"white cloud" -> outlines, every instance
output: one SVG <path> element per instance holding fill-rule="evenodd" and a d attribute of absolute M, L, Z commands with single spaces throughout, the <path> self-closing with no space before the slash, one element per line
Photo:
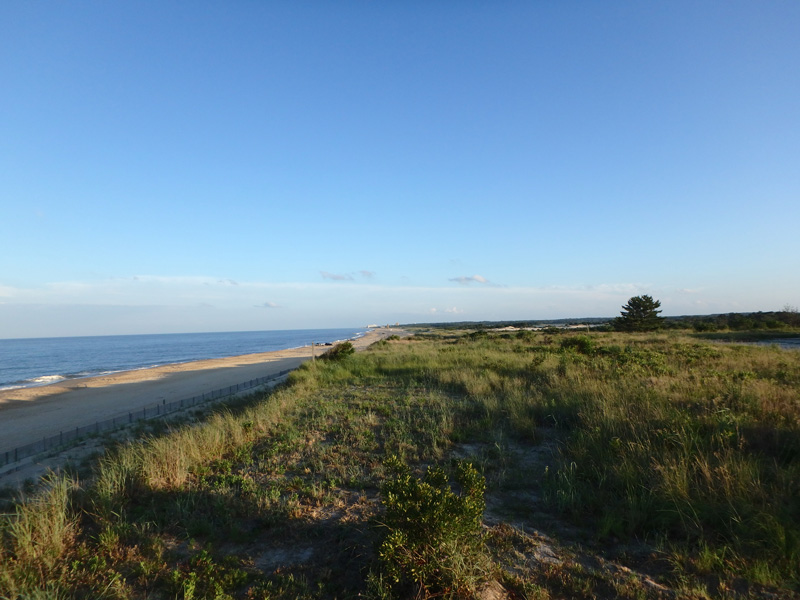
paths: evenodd
<path fill-rule="evenodd" d="M 121 282 L 134 281 L 138 283 L 148 284 L 171 285 L 238 285 L 234 280 L 203 276 L 165 276 L 143 275 L 136 275 L 128 278 L 127 277 L 111 278 L 103 281 L 110 282 Z"/>
<path fill-rule="evenodd" d="M 352 281 L 353 279 L 352 275 L 346 274 L 336 274 L 330 273 L 326 271 L 320 271 L 321 276 L 325 279 L 336 281 Z"/>
<path fill-rule="evenodd" d="M 430 309 L 427 311 L 431 314 L 445 313 L 448 314 L 462 314 L 466 311 L 456 307 L 452 307 L 441 309 L 435 307 Z"/>
<path fill-rule="evenodd" d="M 362 277 L 367 279 L 371 279 L 375 277 L 376 273 L 372 271 L 366 270 L 364 270 L 359 271 L 359 272 Z"/>
<path fill-rule="evenodd" d="M 0 285 L 0 337 L 16 337 L 184 331 L 220 331 L 355 326 L 378 322 L 425 322 L 429 320 L 497 320 L 550 319 L 572 317 L 614 317 L 631 296 L 647 293 L 660 300 L 665 315 L 722 313 L 772 309 L 777 292 L 785 298 L 797 297 L 794 288 L 749 294 L 734 301 L 728 289 L 704 286 L 689 295 L 687 289 L 636 283 L 607 283 L 569 286 L 503 287 L 471 278 L 463 285 L 444 284 L 437 286 L 384 285 L 364 280 L 355 285 L 347 278 L 313 282 L 273 282 L 240 280 L 234 286 L 221 277 L 146 276 L 58 282 L 28 287 Z"/>
<path fill-rule="evenodd" d="M 647 293 L 648 289 L 653 287 L 652 284 L 642 283 L 604 283 L 602 284 L 594 284 L 585 286 L 585 290 L 608 294 L 626 294 L 631 296 L 643 293 Z"/>
<path fill-rule="evenodd" d="M 470 276 L 462 276 L 449 279 L 449 281 L 456 282 L 463 285 L 467 285 L 475 282 L 483 284 L 489 284 L 489 281 L 484 277 L 478 274 Z"/>

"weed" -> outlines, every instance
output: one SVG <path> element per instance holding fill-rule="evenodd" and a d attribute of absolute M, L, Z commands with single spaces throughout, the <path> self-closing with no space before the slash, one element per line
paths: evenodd
<path fill-rule="evenodd" d="M 386 466 L 389 476 L 383 487 L 382 493 L 385 515 L 386 535 L 380 546 L 379 555 L 386 573 L 395 584 L 407 585 L 412 584 L 418 589 L 417 597 L 459 597 L 473 593 L 479 580 L 487 574 L 480 527 L 485 506 L 484 499 L 485 480 L 469 463 L 459 463 L 455 479 L 460 488 L 460 494 L 452 490 L 446 473 L 440 468 L 429 467 L 422 480 L 412 476 L 409 467 L 394 456 L 387 460 Z"/>

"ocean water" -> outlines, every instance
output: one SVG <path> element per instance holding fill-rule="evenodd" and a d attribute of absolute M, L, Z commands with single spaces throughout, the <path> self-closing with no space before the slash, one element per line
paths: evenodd
<path fill-rule="evenodd" d="M 45 385 L 68 379 L 86 377 L 169 364 L 294 348 L 314 343 L 326 343 L 358 337 L 364 334 L 365 329 L 310 329 L 296 330 L 213 333 L 171 334 L 15 339 L 0 339 L 0 390 Z"/>

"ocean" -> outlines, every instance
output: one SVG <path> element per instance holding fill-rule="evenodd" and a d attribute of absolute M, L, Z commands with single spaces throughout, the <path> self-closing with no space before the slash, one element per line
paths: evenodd
<path fill-rule="evenodd" d="M 0 390 L 45 385 L 68 379 L 94 376 L 123 371 L 134 370 L 169 364 L 294 348 L 316 343 L 326 343 L 355 338 L 365 334 L 366 328 L 356 329 L 321 329 L 212 333 L 133 335 L 20 339 L 0 339 Z"/>

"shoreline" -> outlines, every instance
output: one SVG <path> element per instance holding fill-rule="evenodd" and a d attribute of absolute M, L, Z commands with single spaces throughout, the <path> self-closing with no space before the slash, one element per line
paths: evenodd
<path fill-rule="evenodd" d="M 91 377 L 64 380 L 48 385 L 0 390 L 0 451 L 8 451 L 46 437 L 57 435 L 61 432 L 119 416 L 159 403 L 177 401 L 258 378 L 272 376 L 282 371 L 296 368 L 311 358 L 312 346 L 221 358 L 176 363 Z M 369 331 L 364 335 L 350 340 L 358 351 L 400 330 L 383 328 Z M 315 347 L 315 357 L 330 346 Z"/>
<path fill-rule="evenodd" d="M 100 370 L 77 372 L 55 372 L 51 370 L 14 381 L 8 381 L 0 384 L 0 402 L 5 393 L 23 389 L 46 387 L 59 384 L 68 384 L 72 382 L 116 375 L 123 373 L 194 363 L 209 360 L 215 360 L 232 358 L 254 354 L 262 354 L 292 350 L 299 350 L 310 347 L 307 342 L 299 345 L 286 347 L 279 346 L 273 349 L 251 350 L 244 349 L 242 353 L 191 357 L 134 365 L 120 365 L 104 370 Z M 328 346 L 347 341 L 355 342 L 370 332 L 361 330 L 356 332 L 352 337 L 345 337 L 327 342 L 318 342 L 316 346 Z M 154 337 L 149 334 L 143 334 L 143 337 Z M 208 335 L 210 334 L 188 334 L 190 335 Z M 120 336 L 100 336 L 112 338 Z M 122 336 L 123 337 L 137 337 L 135 336 Z M 163 334 L 167 336 L 174 334 Z M 46 340 L 52 338 L 41 338 Z M 292 332 L 295 330 L 286 330 Z"/>

